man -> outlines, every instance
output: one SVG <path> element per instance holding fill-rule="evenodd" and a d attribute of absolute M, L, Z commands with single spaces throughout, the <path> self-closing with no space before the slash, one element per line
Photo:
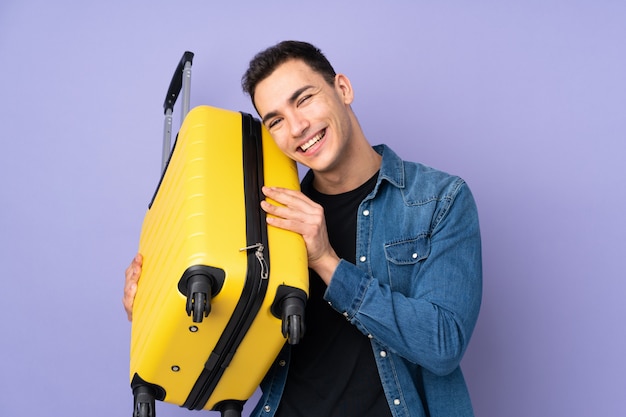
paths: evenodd
<path fill-rule="evenodd" d="M 279 148 L 289 157 L 310 168 L 302 182 L 302 192 L 266 187 L 263 193 L 284 206 L 261 203 L 268 215 L 268 225 L 301 233 L 306 244 L 311 275 L 305 337 L 298 346 L 286 346 L 262 384 L 263 395 L 252 416 L 429 416 L 433 417 L 474 416 L 459 364 L 467 346 L 479 313 L 482 279 L 480 241 L 477 212 L 470 190 L 462 179 L 416 164 L 402 161 L 388 146 L 370 146 L 350 106 L 355 96 L 348 77 L 337 74 L 321 52 L 311 44 L 289 41 L 277 44 L 254 57 L 241 83 Z M 142 266 L 139 255 L 127 270 L 124 304 L 130 318 L 136 284 Z"/>

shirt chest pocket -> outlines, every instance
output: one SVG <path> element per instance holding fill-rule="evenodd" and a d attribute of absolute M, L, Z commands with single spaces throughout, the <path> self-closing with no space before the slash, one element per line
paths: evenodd
<path fill-rule="evenodd" d="M 398 265 L 409 265 L 414 264 L 427 258 L 430 252 L 430 240 L 428 235 L 421 235 L 416 238 L 385 244 L 385 254 L 388 262 Z"/>
<path fill-rule="evenodd" d="M 413 279 L 418 273 L 424 260 L 427 259 L 430 253 L 430 239 L 428 235 L 424 234 L 415 238 L 388 243 L 384 246 L 390 284 L 394 290 L 409 294 Z"/>

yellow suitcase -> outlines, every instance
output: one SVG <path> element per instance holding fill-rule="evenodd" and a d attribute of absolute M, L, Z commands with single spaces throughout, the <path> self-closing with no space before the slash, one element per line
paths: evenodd
<path fill-rule="evenodd" d="M 130 376 L 134 397 L 134 417 L 155 416 L 155 399 L 191 409 L 218 410 L 225 416 L 240 416 L 243 403 L 252 395 L 286 341 L 296 344 L 304 332 L 304 310 L 308 289 L 307 255 L 302 237 L 294 233 L 268 226 L 260 206 L 262 184 L 298 189 L 299 181 L 295 163 L 282 154 L 258 120 L 247 114 L 200 105 L 186 115 L 155 194 L 144 219 L 139 245 L 144 261 L 133 312 L 130 357 Z"/>

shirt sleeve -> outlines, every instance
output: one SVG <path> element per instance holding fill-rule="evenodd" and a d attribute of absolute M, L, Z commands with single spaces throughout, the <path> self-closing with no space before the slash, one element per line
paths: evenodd
<path fill-rule="evenodd" d="M 344 260 L 339 263 L 325 294 L 325 299 L 361 331 L 404 358 L 425 368 L 438 375 L 447 375 L 458 367 L 467 346 L 478 316 L 481 301 L 482 285 L 481 243 L 476 205 L 468 186 L 464 183 L 443 210 L 444 214 L 433 226 L 429 238 L 430 252 L 416 271 L 406 276 L 405 280 L 410 280 L 409 291 L 397 292 L 362 269 Z"/>

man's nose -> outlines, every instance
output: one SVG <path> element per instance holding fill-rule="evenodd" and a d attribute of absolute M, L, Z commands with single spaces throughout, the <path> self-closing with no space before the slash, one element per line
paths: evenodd
<path fill-rule="evenodd" d="M 294 137 L 300 137 L 304 135 L 307 130 L 309 126 L 308 120 L 302 115 L 295 111 L 291 116 L 289 122 L 291 134 Z"/>

